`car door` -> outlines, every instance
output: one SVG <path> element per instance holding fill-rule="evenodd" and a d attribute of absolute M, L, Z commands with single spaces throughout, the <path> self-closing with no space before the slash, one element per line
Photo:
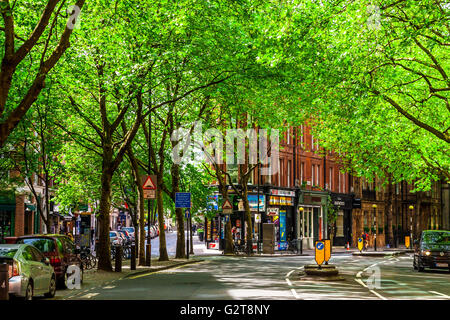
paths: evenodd
<path fill-rule="evenodd" d="M 23 258 L 25 259 L 26 263 L 29 267 L 30 272 L 29 276 L 33 281 L 33 288 L 34 294 L 38 294 L 38 293 L 42 292 L 42 275 L 43 268 L 42 264 L 37 262 L 33 252 L 33 247 L 31 246 L 26 246 L 23 251 L 22 254 Z"/>
<path fill-rule="evenodd" d="M 39 291 L 44 293 L 48 291 L 48 289 L 50 286 L 50 281 L 52 273 L 51 270 L 51 266 L 47 266 L 44 262 L 45 256 L 37 249 L 33 247 L 30 247 L 31 250 L 34 258 L 34 261 L 37 267 L 38 273 L 36 276 L 37 280 L 39 284 Z"/>

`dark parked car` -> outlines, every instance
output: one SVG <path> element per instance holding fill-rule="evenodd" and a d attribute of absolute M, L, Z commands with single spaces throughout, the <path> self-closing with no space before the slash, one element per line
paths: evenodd
<path fill-rule="evenodd" d="M 414 263 L 413 264 L 414 268 L 420 272 L 424 270 L 425 267 L 435 269 L 448 269 L 450 272 L 450 231 L 442 230 L 426 230 L 422 232 L 420 240 L 415 241 Z"/>
<path fill-rule="evenodd" d="M 54 234 L 50 234 L 46 235 L 30 235 L 18 237 L 15 243 L 23 243 L 32 245 L 37 248 L 50 260 L 50 263 L 53 267 L 57 278 L 58 286 L 65 287 L 66 283 L 68 266 L 73 265 L 77 265 L 81 271 L 81 282 L 83 278 L 83 269 L 81 260 L 77 254 L 78 252 L 72 240 L 68 237 L 64 235 Z"/>

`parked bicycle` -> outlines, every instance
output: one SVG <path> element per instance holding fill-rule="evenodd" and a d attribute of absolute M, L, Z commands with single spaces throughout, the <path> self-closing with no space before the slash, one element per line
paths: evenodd
<path fill-rule="evenodd" d="M 80 258 L 82 262 L 83 268 L 85 270 L 93 269 L 96 267 L 97 263 L 97 258 L 92 254 L 91 253 L 89 248 L 85 247 L 80 250 Z"/>
<path fill-rule="evenodd" d="M 234 244 L 234 254 L 237 255 L 243 255 L 247 254 L 247 250 L 245 241 L 239 240 L 237 240 Z"/>
<path fill-rule="evenodd" d="M 118 247 L 121 247 L 122 249 L 122 259 L 125 260 L 130 259 L 131 257 L 131 245 L 121 246 L 112 245 L 111 248 L 111 260 L 114 261 L 116 257 L 116 251 Z"/>
<path fill-rule="evenodd" d="M 300 244 L 299 241 L 300 240 L 294 239 L 288 242 L 287 250 L 285 250 L 289 253 L 299 253 L 299 248 L 297 244 Z"/>

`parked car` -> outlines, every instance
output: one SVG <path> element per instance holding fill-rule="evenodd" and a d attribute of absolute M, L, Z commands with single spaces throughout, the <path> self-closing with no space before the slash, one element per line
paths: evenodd
<path fill-rule="evenodd" d="M 9 265 L 8 277 L 9 289 L 9 294 L 12 296 L 23 297 L 27 300 L 31 300 L 33 296 L 42 294 L 50 298 L 55 296 L 56 288 L 56 275 L 54 269 L 50 264 L 49 259 L 44 256 L 38 249 L 31 245 L 25 244 L 0 244 L 0 263 L 5 263 Z"/>
<path fill-rule="evenodd" d="M 135 242 L 135 228 L 133 227 L 126 227 L 122 228 L 122 230 L 126 231 L 131 238 L 133 242 L 134 240 Z"/>
<path fill-rule="evenodd" d="M 122 245 L 123 239 L 119 232 L 117 231 L 110 231 L 109 236 L 110 234 L 110 241 L 111 245 Z"/>
<path fill-rule="evenodd" d="M 67 268 L 71 265 L 75 265 L 80 268 L 81 276 L 81 282 L 83 278 L 83 269 L 82 262 L 78 254 L 79 253 L 73 242 L 68 236 L 57 234 L 49 234 L 45 235 L 30 235 L 18 237 L 15 243 L 22 244 L 28 244 L 33 246 L 40 250 L 44 255 L 45 257 L 49 258 L 50 263 L 53 267 L 56 275 L 57 285 L 64 288 L 66 286 L 67 274 Z"/>
<path fill-rule="evenodd" d="M 435 269 L 448 269 L 450 272 L 450 231 L 442 230 L 427 230 L 423 231 L 419 240 L 414 241 L 415 247 L 413 267 L 420 272 L 424 271 L 425 267 Z"/>
<path fill-rule="evenodd" d="M 122 242 L 123 245 L 130 245 L 132 241 L 130 236 L 129 235 L 127 231 L 123 230 L 118 230 L 119 233 L 122 238 L 123 241 Z"/>

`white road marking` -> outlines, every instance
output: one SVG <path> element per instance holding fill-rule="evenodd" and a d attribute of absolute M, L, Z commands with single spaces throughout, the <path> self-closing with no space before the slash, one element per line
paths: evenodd
<path fill-rule="evenodd" d="M 91 299 L 93 297 L 99 295 L 99 293 L 90 293 L 88 294 L 87 294 L 83 296 L 79 297 L 82 298 Z"/>
<path fill-rule="evenodd" d="M 434 291 L 428 291 L 431 293 L 445 297 L 445 298 L 450 299 L 450 296 L 444 294 Z"/>
<path fill-rule="evenodd" d="M 375 291 L 373 290 L 368 290 L 371 292 L 376 295 L 380 298 L 384 300 L 388 300 L 388 299 L 384 297 Z"/>
<path fill-rule="evenodd" d="M 116 287 L 117 286 L 107 286 L 103 287 L 103 289 L 112 289 Z"/>

